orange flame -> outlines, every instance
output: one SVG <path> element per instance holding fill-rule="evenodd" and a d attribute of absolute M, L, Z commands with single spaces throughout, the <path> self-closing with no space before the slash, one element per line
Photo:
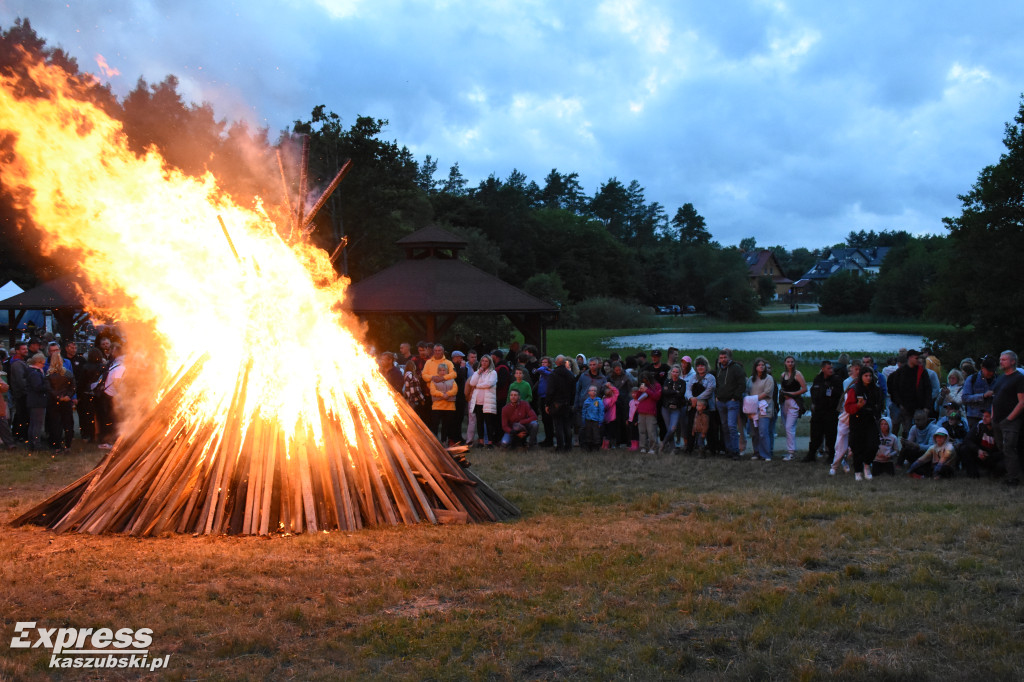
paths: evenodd
<path fill-rule="evenodd" d="M 180 406 L 194 419 L 224 425 L 238 376 L 249 366 L 243 428 L 255 417 L 277 422 L 288 434 L 312 434 L 318 444 L 323 440 L 318 395 L 353 444 L 364 426 L 355 423 L 351 406 L 359 393 L 381 408 L 388 421 L 402 422 L 393 393 L 376 369 L 376 363 L 347 328 L 354 325 L 338 310 L 347 282 L 336 275 L 326 253 L 306 244 L 286 245 L 262 204 L 248 209 L 236 204 L 221 190 L 212 174 L 196 179 L 168 167 L 154 148 L 140 158 L 129 151 L 121 124 L 83 97 L 61 69 L 36 63 L 28 65 L 28 74 L 45 96 L 23 95 L 12 78 L 0 77 L 0 130 L 6 131 L 10 152 L 4 168 L 4 184 L 45 234 L 44 251 L 68 250 L 97 294 L 129 296 L 117 312 L 120 320 L 150 328 L 164 356 L 160 366 L 152 368 L 164 380 L 206 352 L 211 356 Z M 238 257 L 221 231 L 222 219 Z M 144 397 L 152 405 L 158 395 Z"/>
<path fill-rule="evenodd" d="M 103 55 L 98 54 L 94 57 L 101 72 L 108 79 L 121 74 L 118 69 L 110 67 Z"/>

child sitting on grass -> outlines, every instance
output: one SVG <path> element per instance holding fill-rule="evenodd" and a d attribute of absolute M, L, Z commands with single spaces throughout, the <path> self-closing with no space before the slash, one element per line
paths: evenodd
<path fill-rule="evenodd" d="M 923 455 L 910 466 L 907 473 L 916 478 L 924 478 L 920 471 L 927 471 L 928 465 L 933 465 L 932 476 L 935 480 L 941 477 L 951 477 L 953 473 L 953 466 L 955 462 L 955 449 L 949 441 L 948 434 L 944 428 L 940 427 L 935 432 L 933 436 L 934 445 L 929 448 Z"/>
<path fill-rule="evenodd" d="M 881 417 L 879 424 L 880 436 L 878 449 L 871 466 L 872 477 L 882 473 L 887 473 L 895 476 L 895 463 L 897 459 L 900 447 L 900 440 L 891 433 L 891 423 L 889 417 Z"/>

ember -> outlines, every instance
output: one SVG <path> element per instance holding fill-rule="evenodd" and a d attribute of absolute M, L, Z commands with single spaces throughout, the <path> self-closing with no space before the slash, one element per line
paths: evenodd
<path fill-rule="evenodd" d="M 168 167 L 153 149 L 140 159 L 128 150 L 119 123 L 78 95 L 78 88 L 57 68 L 29 63 L 30 89 L 0 77 L 0 126 L 5 138 L 4 186 L 46 234 L 43 249 L 73 253 L 92 286 L 108 300 L 119 300 L 115 315 L 131 329 L 147 330 L 146 343 L 161 351 L 145 356 L 160 379 L 157 397 L 126 422 L 117 444 L 94 470 L 14 521 L 39 523 L 55 529 L 95 533 L 115 531 L 146 535 L 169 531 L 203 533 L 261 533 L 351 529 L 381 524 L 499 520 L 519 512 L 450 456 L 377 372 L 376 364 L 349 330 L 357 324 L 338 308 L 348 281 L 336 277 L 328 254 L 303 240 L 316 207 L 306 209 L 303 173 L 296 207 L 283 231 L 297 239 L 284 241 L 268 209 L 240 207 L 219 190 L 214 177 L 190 178 Z M 275 314 L 284 312 L 295 320 L 291 328 L 278 324 Z M 213 344 L 196 330 L 212 328 L 218 340 Z"/>

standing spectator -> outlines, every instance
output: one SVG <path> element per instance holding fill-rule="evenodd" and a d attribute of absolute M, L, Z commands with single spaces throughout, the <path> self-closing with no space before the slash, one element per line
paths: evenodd
<path fill-rule="evenodd" d="M 47 430 L 51 447 L 56 451 L 69 451 L 74 434 L 74 407 L 77 402 L 75 380 L 71 368 L 64 365 L 66 361 L 62 358 L 58 345 L 50 346 L 52 350 L 48 367 L 45 371 L 48 384 Z"/>
<path fill-rule="evenodd" d="M 618 406 L 619 390 L 610 382 L 605 384 L 604 389 L 604 394 L 602 399 L 604 403 L 604 419 L 603 430 L 602 449 L 614 448 L 618 438 L 618 422 L 616 421 Z"/>
<path fill-rule="evenodd" d="M 740 459 L 738 421 L 740 417 L 741 402 L 745 392 L 745 379 L 743 367 L 739 363 L 732 361 L 732 350 L 724 347 L 720 352 L 715 374 L 716 386 L 716 401 L 721 423 L 722 439 L 725 445 L 726 454 L 734 459 Z"/>
<path fill-rule="evenodd" d="M 512 373 L 508 366 L 503 362 L 504 354 L 500 349 L 495 349 L 491 351 L 492 365 L 496 373 L 497 381 L 495 389 L 496 395 L 497 405 L 504 405 L 507 401 L 509 387 L 512 381 Z"/>
<path fill-rule="evenodd" d="M 422 420 L 422 408 L 426 401 L 425 395 L 422 390 L 422 382 L 420 378 L 420 373 L 413 358 L 406 364 L 403 379 L 402 393 L 410 407 L 412 407 L 418 417 Z M 429 426 L 425 422 L 424 426 Z"/>
<path fill-rule="evenodd" d="M 924 366 L 920 361 L 920 353 L 912 349 L 907 352 L 907 363 L 891 375 L 888 389 L 893 402 L 899 406 L 900 428 L 900 433 L 908 433 L 912 423 L 915 412 L 921 409 L 932 410 L 934 406 L 931 380 Z"/>
<path fill-rule="evenodd" d="M 465 352 L 460 350 L 453 350 L 451 356 L 456 374 L 456 391 L 455 412 L 456 440 L 459 444 L 472 441 L 463 436 L 462 424 L 467 412 L 467 386 L 470 375 L 470 371 L 465 362 Z"/>
<path fill-rule="evenodd" d="M 853 466 L 855 474 L 855 480 L 860 481 L 864 478 L 870 480 L 872 476 L 870 465 L 878 452 L 879 440 L 878 419 L 882 417 L 883 401 L 882 394 L 875 382 L 875 371 L 869 366 L 862 366 L 858 380 L 847 390 L 844 408 L 850 419 L 850 443 L 853 456 Z"/>
<path fill-rule="evenodd" d="M 444 345 L 437 343 L 432 346 L 432 355 L 424 364 L 421 376 L 428 386 L 431 399 L 431 419 L 428 425 L 432 433 L 437 434 L 439 425 L 441 429 L 441 443 L 454 443 L 461 439 L 454 422 L 457 417 L 456 410 L 456 400 L 457 386 L 455 381 L 457 373 L 452 362 L 446 358 Z"/>
<path fill-rule="evenodd" d="M 720 439 L 715 436 L 720 432 L 718 421 L 715 395 L 716 389 L 715 376 L 709 372 L 709 361 L 702 355 L 695 359 L 695 378 L 689 387 L 690 399 L 690 422 L 694 424 L 692 446 L 696 441 L 701 456 L 705 456 L 707 450 L 715 450 Z M 703 411 L 703 417 L 701 418 L 704 440 L 697 442 L 698 431 L 695 420 L 699 418 Z"/>
<path fill-rule="evenodd" d="M 469 381 L 472 391 L 468 400 L 468 409 L 476 414 L 477 441 L 479 446 L 492 446 L 492 440 L 499 438 L 500 425 L 497 407 L 496 388 L 498 376 L 494 368 L 491 355 L 483 355 L 480 360 L 480 366 Z M 467 434 L 467 438 L 473 434 Z"/>
<path fill-rule="evenodd" d="M 575 378 L 569 368 L 569 360 L 560 354 L 555 360 L 555 366 L 549 378 L 548 393 L 545 408 L 553 420 L 555 445 L 555 451 L 568 452 L 572 447 L 572 431 L 573 405 L 575 386 Z"/>
<path fill-rule="evenodd" d="M 654 375 L 653 381 L 657 382 L 659 386 L 663 386 L 664 382 L 668 378 L 671 367 L 667 364 L 662 363 L 662 353 L 660 349 L 654 349 L 651 353 L 651 363 L 647 365 L 646 370 Z M 666 436 L 667 428 L 661 413 L 661 404 L 659 399 L 656 415 L 659 437 L 659 441 Z"/>
<path fill-rule="evenodd" d="M 653 454 L 659 442 L 659 437 L 657 421 L 658 404 L 661 396 L 661 386 L 657 380 L 657 375 L 649 370 L 641 374 L 641 382 L 638 389 L 637 406 L 640 452 Z"/>
<path fill-rule="evenodd" d="M 580 444 L 587 452 L 594 452 L 601 444 L 601 431 L 604 420 L 604 401 L 598 394 L 598 386 L 592 383 L 583 398 L 581 411 L 582 419 L 582 426 L 580 434 Z"/>
<path fill-rule="evenodd" d="M 7 399 L 9 390 L 9 385 L 4 381 L 7 377 L 7 373 L 0 369 L 0 445 L 7 449 L 13 449 L 17 446 L 10 429 L 9 418 L 9 411 Z"/>
<path fill-rule="evenodd" d="M 1017 371 L 1017 354 L 1010 350 L 1006 350 L 999 355 L 999 364 L 1002 374 L 996 381 L 992 403 L 992 418 L 997 446 L 1003 456 L 1007 473 L 1006 484 L 1010 486 L 1019 486 L 1021 476 L 1021 464 L 1018 448 L 1018 442 L 1024 407 L 1024 375 Z"/>
<path fill-rule="evenodd" d="M 420 393 L 424 396 L 424 400 L 416 409 L 418 415 L 423 423 L 429 427 L 433 418 L 430 388 L 427 381 L 421 377 L 427 361 L 431 358 L 433 351 L 433 344 L 425 341 L 420 341 L 417 345 L 417 356 L 412 358 L 416 368 L 416 374 L 420 381 Z"/>
<path fill-rule="evenodd" d="M 535 410 L 539 414 L 544 427 L 544 440 L 541 444 L 542 447 L 550 447 L 554 445 L 553 419 L 546 409 L 549 387 L 549 381 L 552 370 L 552 359 L 548 356 L 544 356 L 537 367 L 532 373 L 536 381 L 535 402 L 536 406 Z"/>
<path fill-rule="evenodd" d="M 574 413 L 578 429 L 582 430 L 583 424 L 582 410 L 584 398 L 587 394 L 590 387 L 594 386 L 598 391 L 600 397 L 607 379 L 601 372 L 601 359 L 595 356 L 591 358 L 587 363 L 587 370 L 580 374 L 576 382 L 574 401 L 575 408 Z"/>
<path fill-rule="evenodd" d="M 756 431 L 756 443 L 753 460 L 771 461 L 772 457 L 771 434 L 771 421 L 775 411 L 774 401 L 775 391 L 775 383 L 773 377 L 768 373 L 766 362 L 760 358 L 756 358 L 748 386 L 748 395 L 755 396 L 758 401 L 758 411 L 753 421 Z"/>
<path fill-rule="evenodd" d="M 88 351 L 85 362 L 82 367 L 81 382 L 77 382 L 79 425 L 82 438 L 89 443 L 99 443 L 98 434 L 97 403 L 95 386 L 99 381 L 104 369 L 104 359 L 101 351 L 94 346 Z"/>
<path fill-rule="evenodd" d="M 125 371 L 125 367 L 122 346 L 117 343 L 110 343 L 110 360 L 101 378 L 97 394 L 99 401 L 97 412 L 100 419 L 100 443 L 98 447 L 102 449 L 110 449 L 117 438 L 119 422 L 117 412 L 120 393 Z"/>
<path fill-rule="evenodd" d="M 412 359 L 411 352 L 411 348 L 409 342 L 402 342 L 399 347 L 399 351 L 396 359 L 398 366 L 404 368 L 410 359 Z"/>
<path fill-rule="evenodd" d="M 402 392 L 404 380 L 403 372 L 395 365 L 394 354 L 389 351 L 385 351 L 378 356 L 378 369 L 387 382 L 398 392 Z"/>
<path fill-rule="evenodd" d="M 678 432 L 685 427 L 686 394 L 687 384 L 681 377 L 681 370 L 679 366 L 673 366 L 662 385 L 661 400 L 661 411 L 662 419 L 666 426 L 666 432 L 658 448 L 659 452 L 663 452 L 667 443 L 674 442 Z"/>
<path fill-rule="evenodd" d="M 803 396 L 807 389 L 806 382 L 801 372 L 797 369 L 795 357 L 789 354 L 784 361 L 784 370 L 780 378 L 780 389 L 779 394 L 782 400 L 782 411 L 785 419 L 784 424 L 786 436 L 786 454 L 783 461 L 790 461 L 794 458 L 796 447 L 796 430 L 797 422 L 804 411 L 804 400 Z"/>
<path fill-rule="evenodd" d="M 941 387 L 940 392 L 934 407 L 936 413 L 940 415 L 945 413 L 942 411 L 949 406 L 958 411 L 962 409 L 963 402 L 962 397 L 964 386 L 964 374 L 958 369 L 952 369 L 947 376 L 947 384 Z"/>
<path fill-rule="evenodd" d="M 850 468 L 846 458 L 849 453 L 849 424 L 850 414 L 842 408 L 838 419 L 836 439 L 834 449 L 835 453 L 829 475 L 834 475 L 837 466 L 841 463 L 845 472 L 849 474 Z M 850 364 L 848 368 L 848 377 L 843 384 L 843 393 L 844 397 L 851 386 L 859 381 L 861 368 L 859 364 Z"/>
<path fill-rule="evenodd" d="M 608 379 L 608 383 L 616 388 L 618 396 L 615 412 L 615 431 L 617 435 L 617 443 L 613 441 L 612 445 L 628 446 L 631 439 L 627 423 L 629 416 L 629 403 L 632 390 L 635 386 L 635 382 L 632 376 L 624 370 L 622 362 L 618 360 L 613 360 L 611 373 Z"/>
<path fill-rule="evenodd" d="M 41 449 L 42 443 L 42 437 L 48 400 L 48 383 L 43 371 L 46 360 L 42 353 L 37 353 L 28 359 L 28 371 L 26 375 L 26 397 L 25 401 L 28 409 L 29 417 L 28 434 L 29 450 L 34 452 Z"/>
<path fill-rule="evenodd" d="M 532 385 L 526 379 L 526 368 L 520 365 L 513 370 L 513 376 L 514 380 L 509 387 L 509 395 L 514 388 L 518 392 L 520 400 L 524 401 L 532 405 L 533 401 L 533 394 Z"/>
<path fill-rule="evenodd" d="M 23 442 L 28 440 L 29 412 L 26 401 L 27 394 L 28 354 L 28 347 L 26 342 L 16 342 L 13 347 L 9 365 L 9 375 L 13 412 L 11 421 L 12 435 L 16 441 Z"/>
<path fill-rule="evenodd" d="M 993 357 L 986 357 L 982 360 L 980 370 L 971 375 L 965 380 L 961 398 L 963 404 L 968 425 L 968 430 L 972 431 L 981 419 L 982 414 L 991 411 L 992 398 L 994 394 L 995 374 L 997 363 Z"/>

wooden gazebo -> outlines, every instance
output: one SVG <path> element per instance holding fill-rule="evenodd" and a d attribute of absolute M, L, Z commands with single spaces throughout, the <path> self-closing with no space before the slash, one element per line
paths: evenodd
<path fill-rule="evenodd" d="M 385 316 L 398 316 L 423 335 L 424 340 L 434 341 L 446 332 L 458 317 L 469 314 L 505 315 L 523 335 L 526 343 L 536 345 L 544 353 L 546 349 L 546 329 L 559 317 L 558 307 L 530 295 L 514 286 L 459 259 L 459 252 L 468 246 L 464 240 L 436 226 L 431 225 L 397 241 L 396 245 L 405 250 L 406 259 L 350 286 L 346 296 L 346 307 L 363 319 Z"/>

